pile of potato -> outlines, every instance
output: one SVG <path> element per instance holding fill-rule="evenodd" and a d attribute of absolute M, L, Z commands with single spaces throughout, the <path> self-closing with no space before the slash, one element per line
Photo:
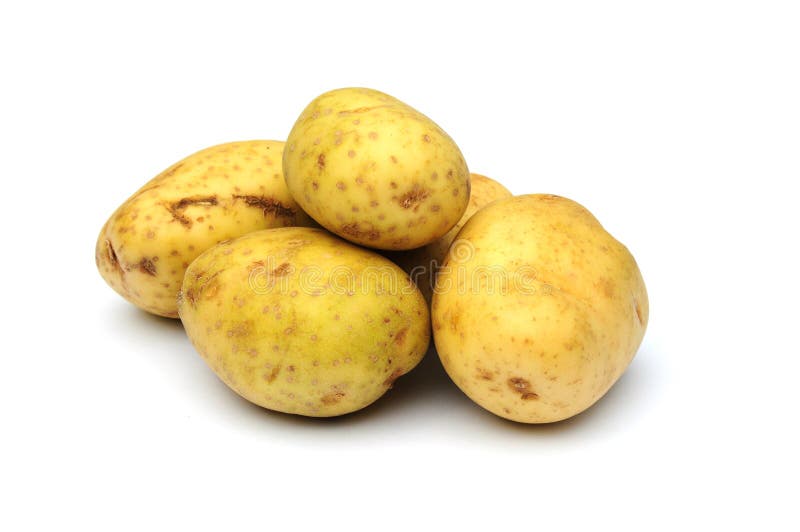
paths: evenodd
<path fill-rule="evenodd" d="M 286 141 L 246 141 L 215 146 L 186 157 L 147 183 L 113 213 L 100 232 L 96 248 L 97 267 L 108 284 L 131 303 L 152 314 L 181 319 L 191 342 L 215 373 L 241 396 L 268 409 L 307 416 L 336 416 L 359 410 L 381 397 L 399 377 L 413 369 L 427 352 L 432 334 L 440 361 L 456 385 L 476 403 L 499 416 L 524 423 L 554 422 L 580 413 L 602 397 L 626 369 L 642 341 L 648 318 L 648 296 L 634 257 L 583 206 L 563 197 L 541 194 L 514 196 L 498 182 L 471 172 L 455 142 L 429 118 L 399 100 L 373 89 L 348 88 L 330 91 L 313 100 L 300 115 Z"/>

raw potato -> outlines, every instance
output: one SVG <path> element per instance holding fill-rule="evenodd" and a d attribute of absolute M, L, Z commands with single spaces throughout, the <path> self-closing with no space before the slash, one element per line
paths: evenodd
<path fill-rule="evenodd" d="M 186 268 L 200 253 L 219 242 L 261 229 L 276 227 L 315 224 L 292 199 L 285 185 L 281 165 L 284 142 L 259 140 L 223 144 L 200 151 L 177 163 L 150 181 L 116 210 L 101 230 L 96 247 L 96 262 L 101 275 L 111 287 L 133 304 L 153 314 L 174 318 L 178 317 L 176 299 Z"/>
<path fill-rule="evenodd" d="M 467 209 L 457 224 L 443 236 L 427 245 L 413 250 L 393 252 L 387 252 L 387 256 L 405 270 L 415 282 L 427 301 L 431 301 L 435 284 L 435 276 L 436 272 L 443 262 L 448 250 L 462 227 L 478 210 L 496 200 L 512 197 L 511 192 L 498 182 L 480 174 L 471 173 L 471 191 Z"/>
<path fill-rule="evenodd" d="M 462 248 L 452 247 L 439 274 L 432 309 L 435 345 L 444 366 L 453 381 L 476 403 L 499 416 L 524 423 L 543 423 L 566 419 L 586 409 L 606 393 L 626 369 L 642 341 L 648 319 L 648 300 L 644 282 L 634 259 L 625 246 L 615 240 L 585 208 L 569 199 L 550 195 L 527 195 L 495 202 L 474 215 L 457 236 Z"/>
<path fill-rule="evenodd" d="M 469 173 L 463 157 L 453 140 L 430 119 L 397 99 L 375 90 L 359 88 L 346 88 L 325 93 L 312 101 L 300 115 L 289 136 L 283 162 L 287 185 L 293 196 L 305 211 L 325 228 L 352 242 L 378 249 L 411 249 L 430 243 L 445 234 L 456 224 L 466 209 L 470 188 Z"/>
<path fill-rule="evenodd" d="M 411 370 L 423 358 L 429 343 L 429 311 L 422 296 L 405 273 L 384 257 L 346 242 L 321 229 L 283 228 L 255 232 L 212 248 L 196 259 L 187 270 L 179 302 L 180 316 L 189 337 L 206 362 L 228 386 L 249 401 L 272 410 L 317 417 L 334 416 L 359 410 L 381 397 L 397 378 Z"/>

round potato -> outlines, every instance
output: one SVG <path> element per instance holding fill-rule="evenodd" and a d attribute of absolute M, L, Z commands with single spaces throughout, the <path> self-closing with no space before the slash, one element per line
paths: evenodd
<path fill-rule="evenodd" d="M 117 209 L 103 227 L 96 243 L 96 264 L 102 276 L 111 287 L 131 303 L 152 314 L 178 318 L 176 298 L 188 264 L 202 252 L 217 243 L 253 231 L 265 228 L 315 224 L 294 201 L 286 188 L 281 169 L 284 142 L 259 140 L 228 143 L 202 150 L 173 165 L 150 181 Z"/>
<path fill-rule="evenodd" d="M 342 240 L 321 229 L 283 228 L 255 232 L 214 247 L 197 258 L 187 270 L 179 300 L 179 312 L 186 331 L 194 346 L 213 370 L 228 386 L 250 402 L 272 410 L 315 417 L 335 416 L 359 410 L 381 397 L 399 377 L 411 370 L 423 358 L 429 343 L 429 315 L 425 300 L 405 273 L 386 258 Z"/>
<path fill-rule="evenodd" d="M 304 210 L 326 229 L 352 242 L 377 249 L 411 249 L 430 243 L 445 234 L 457 223 L 466 209 L 470 190 L 469 172 L 461 152 L 451 138 L 429 118 L 399 100 L 376 90 L 360 88 L 346 88 L 325 93 L 311 102 L 301 114 L 290 133 L 283 159 L 283 168 L 289 190 Z"/>
<path fill-rule="evenodd" d="M 648 320 L 648 297 L 638 266 L 627 248 L 614 239 L 584 207 L 568 199 L 551 195 L 526 195 L 498 201 L 477 212 L 463 227 L 439 271 L 432 307 L 433 331 L 437 351 L 449 376 L 474 402 L 503 418 L 526 423 L 546 423 L 568 418 L 588 408 L 607 392 L 629 365 L 642 340 Z"/>

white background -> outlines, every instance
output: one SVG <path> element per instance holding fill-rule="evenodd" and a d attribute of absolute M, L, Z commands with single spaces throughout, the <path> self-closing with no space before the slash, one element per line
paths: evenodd
<path fill-rule="evenodd" d="M 0 10 L 0 152 L 2 159 L 2 318 L 0 526 L 3 530 L 240 530 L 384 530 L 723 529 L 798 530 L 798 285 L 796 185 L 800 172 L 800 21 L 796 2 L 542 2 L 526 6 L 496 1 L 440 5 L 434 2 L 227 2 L 174 4 L 167 2 L 4 2 Z M 275 414 L 249 405 L 223 386 L 192 349 L 178 322 L 151 317 L 126 304 L 103 283 L 94 266 L 94 241 L 103 222 L 130 193 L 170 164 L 205 146 L 239 139 L 284 139 L 300 110 L 320 92 L 343 86 L 368 86 L 391 93 L 432 117 L 457 140 L 472 170 L 499 179 L 515 193 L 546 192 L 568 196 L 584 204 L 636 255 L 649 289 L 652 319 L 643 344 L 628 372 L 599 404 L 572 420 L 549 426 L 525 426 L 499 420 L 471 403 L 447 378 L 433 355 L 371 408 L 340 419 L 314 420 Z"/>

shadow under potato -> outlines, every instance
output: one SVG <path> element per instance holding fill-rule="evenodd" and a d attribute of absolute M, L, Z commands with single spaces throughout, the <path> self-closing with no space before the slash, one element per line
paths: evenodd
<path fill-rule="evenodd" d="M 582 413 L 562 421 L 545 424 L 523 424 L 498 417 L 473 402 L 452 382 L 442 366 L 432 342 L 426 355 L 417 367 L 396 381 L 393 387 L 372 404 L 358 411 L 338 417 L 315 418 L 272 411 L 249 402 L 231 390 L 207 367 L 209 378 L 243 410 L 256 417 L 258 423 L 281 423 L 330 430 L 331 426 L 351 427 L 413 412 L 430 412 L 432 416 L 444 419 L 448 414 L 443 405 L 448 409 L 457 408 L 461 414 L 476 418 L 479 422 L 497 426 L 501 430 L 524 434 L 533 432 L 539 435 L 558 435 L 567 431 L 573 433 L 600 427 L 613 429 L 630 422 L 642 403 L 646 403 L 656 388 L 658 371 L 654 370 L 655 354 L 644 345 L 628 369 L 603 398 Z M 112 305 L 106 314 L 118 333 L 140 340 L 146 337 L 148 345 L 153 345 L 153 335 L 186 343 L 186 350 L 179 351 L 197 356 L 185 334 L 180 320 L 153 315 L 127 304 Z M 142 335 L 142 329 L 147 329 L 147 333 Z"/>
<path fill-rule="evenodd" d="M 526 437 L 534 434 L 538 437 L 572 437 L 590 431 L 602 430 L 615 431 L 631 423 L 633 417 L 641 413 L 657 387 L 655 380 L 658 373 L 653 368 L 653 357 L 643 352 L 636 357 L 629 368 L 607 394 L 591 407 L 580 414 L 559 422 L 543 424 L 525 424 L 504 419 L 492 414 L 473 402 L 452 382 L 442 366 L 432 345 L 421 363 L 410 373 L 400 378 L 392 389 L 374 403 L 358 411 L 338 417 L 314 418 L 271 411 L 248 402 L 231 391 L 242 405 L 262 422 L 284 423 L 312 430 L 330 430 L 334 427 L 366 426 L 398 416 L 417 415 L 422 412 L 430 412 L 430 417 L 446 420 L 451 417 L 453 408 L 458 409 L 458 415 L 472 418 L 474 423 L 497 428 L 499 433 L 511 433 Z M 456 430 L 464 430 L 460 423 Z M 220 387 L 225 385 L 219 380 Z"/>
<path fill-rule="evenodd" d="M 310 417 L 273 411 L 253 404 L 231 391 L 246 408 L 250 408 L 256 415 L 265 416 L 277 422 L 325 427 L 333 425 L 344 426 L 351 426 L 406 413 L 413 410 L 437 410 L 437 406 L 443 401 L 463 401 L 466 407 L 474 406 L 468 398 L 461 393 L 448 377 L 432 345 L 425 356 L 412 371 L 398 379 L 388 391 L 373 403 L 362 409 L 342 416 L 326 417 Z M 219 379 L 220 386 L 226 386 Z"/>

